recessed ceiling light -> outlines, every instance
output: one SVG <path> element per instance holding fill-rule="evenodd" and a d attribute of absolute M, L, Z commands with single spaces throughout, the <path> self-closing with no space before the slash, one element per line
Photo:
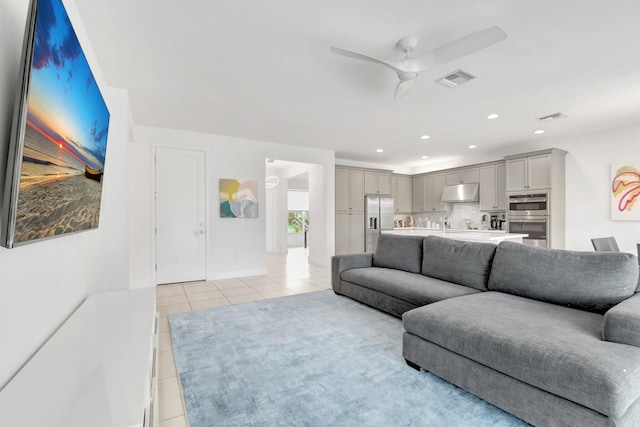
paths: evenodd
<path fill-rule="evenodd" d="M 535 131 L 532 133 L 537 134 L 543 134 L 545 131 L 541 129 Z"/>
<path fill-rule="evenodd" d="M 377 149 L 376 152 L 381 153 L 385 151 L 382 149 Z"/>
<path fill-rule="evenodd" d="M 422 140 L 426 140 L 430 138 L 430 136 L 428 135 L 422 135 L 421 138 Z"/>
<path fill-rule="evenodd" d="M 486 118 L 490 120 L 496 119 L 500 116 L 498 114 L 494 113 L 490 114 L 486 117 Z"/>
<path fill-rule="evenodd" d="M 428 156 L 424 155 L 426 156 L 421 156 L 422 159 L 427 159 L 430 157 Z"/>
<path fill-rule="evenodd" d="M 470 149 L 474 149 L 478 147 L 475 145 L 469 145 L 468 148 Z"/>

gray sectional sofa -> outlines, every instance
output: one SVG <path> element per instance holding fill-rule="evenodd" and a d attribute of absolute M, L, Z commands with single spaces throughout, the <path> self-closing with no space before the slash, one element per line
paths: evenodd
<path fill-rule="evenodd" d="M 488 243 L 463 242 L 432 236 L 424 238 L 382 234 L 375 253 L 335 256 L 332 261 L 332 283 L 334 291 L 402 318 L 405 331 L 403 338 L 403 356 L 410 366 L 427 370 L 536 426 L 640 426 L 640 305 L 638 259 L 632 254 L 605 252 L 580 252 L 537 248 L 510 242 L 502 242 L 498 246 Z"/>

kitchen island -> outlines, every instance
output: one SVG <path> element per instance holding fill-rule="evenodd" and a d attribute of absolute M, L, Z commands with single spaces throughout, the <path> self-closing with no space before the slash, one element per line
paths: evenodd
<path fill-rule="evenodd" d="M 396 228 L 392 230 L 383 230 L 382 233 L 398 235 L 428 236 L 432 235 L 459 240 L 466 241 L 487 242 L 497 244 L 502 241 L 507 240 L 518 243 L 522 243 L 522 239 L 529 234 L 524 234 L 508 233 L 502 230 L 485 230 L 463 229 L 438 229 L 416 228 L 417 227 L 409 228 Z"/>

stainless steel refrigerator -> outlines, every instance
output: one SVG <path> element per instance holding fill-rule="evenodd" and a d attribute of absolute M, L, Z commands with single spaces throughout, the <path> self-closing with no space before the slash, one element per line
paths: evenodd
<path fill-rule="evenodd" d="M 394 226 L 394 200 L 392 196 L 382 195 L 365 195 L 365 252 L 372 252 L 376 249 L 378 238 L 382 231 L 387 230 L 393 230 Z"/>

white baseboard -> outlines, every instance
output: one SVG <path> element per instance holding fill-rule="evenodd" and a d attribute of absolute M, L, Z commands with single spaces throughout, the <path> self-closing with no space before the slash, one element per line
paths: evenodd
<path fill-rule="evenodd" d="M 222 273 L 213 274 L 209 276 L 207 276 L 207 280 L 219 280 L 237 278 L 251 276 L 267 275 L 267 271 L 265 267 L 265 269 L 242 270 L 234 271 L 229 271 Z"/>

